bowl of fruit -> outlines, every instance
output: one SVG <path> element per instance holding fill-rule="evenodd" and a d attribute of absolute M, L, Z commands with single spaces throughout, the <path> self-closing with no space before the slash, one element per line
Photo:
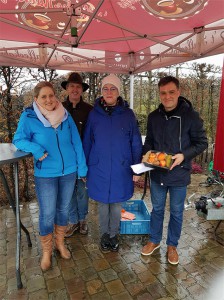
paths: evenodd
<path fill-rule="evenodd" d="M 150 150 L 143 156 L 143 158 L 142 162 L 143 162 L 145 166 L 152 167 L 156 169 L 169 170 L 173 162 L 173 160 L 172 158 L 173 154 L 169 153 Z"/>

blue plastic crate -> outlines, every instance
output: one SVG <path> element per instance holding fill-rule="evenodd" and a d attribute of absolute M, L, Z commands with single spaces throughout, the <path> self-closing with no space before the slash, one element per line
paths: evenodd
<path fill-rule="evenodd" d="M 137 219 L 128 221 L 127 220 L 123 221 L 120 221 L 120 234 L 149 234 L 150 232 L 150 213 L 144 201 L 142 200 L 129 200 L 125 202 L 124 202 L 122 206 L 122 208 L 129 212 L 134 213 Z"/>

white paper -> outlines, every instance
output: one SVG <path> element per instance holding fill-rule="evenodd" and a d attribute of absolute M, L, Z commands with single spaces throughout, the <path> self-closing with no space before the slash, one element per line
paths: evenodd
<path fill-rule="evenodd" d="M 134 172 L 134 173 L 138 174 L 143 173 L 148 171 L 153 170 L 153 168 L 145 166 L 143 163 L 138 163 L 140 164 L 131 165 L 131 167 Z"/>

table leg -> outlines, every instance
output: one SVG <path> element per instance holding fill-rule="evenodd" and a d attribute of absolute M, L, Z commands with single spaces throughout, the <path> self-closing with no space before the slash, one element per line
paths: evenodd
<path fill-rule="evenodd" d="M 15 202 L 12 196 L 6 179 L 3 171 L 0 168 L 0 176 L 2 179 L 3 184 L 6 192 L 6 194 L 8 198 L 10 205 L 12 208 L 15 215 L 16 217 L 16 211 Z M 32 245 L 29 232 L 26 228 L 22 223 L 20 220 L 20 225 L 23 231 L 25 232 L 27 240 L 28 246 L 28 247 L 32 247 Z"/>
<path fill-rule="evenodd" d="M 17 162 L 13 164 L 14 168 L 14 173 L 15 187 L 15 191 L 16 209 L 16 216 L 17 230 L 17 234 L 16 253 L 16 270 L 17 284 L 17 288 L 19 289 L 23 288 L 23 285 L 21 280 L 20 267 L 20 259 L 21 241 L 21 236 L 20 217 L 19 198 L 19 193 L 18 174 L 18 164 Z"/>

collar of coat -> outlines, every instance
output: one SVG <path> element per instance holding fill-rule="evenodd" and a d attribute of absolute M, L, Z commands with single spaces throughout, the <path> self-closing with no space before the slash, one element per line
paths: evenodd
<path fill-rule="evenodd" d="M 66 101 L 65 101 L 67 106 L 69 109 L 73 109 L 73 105 L 72 102 L 69 101 L 69 96 L 67 96 Z M 80 100 L 77 104 L 75 108 L 75 109 L 79 109 L 82 104 L 83 103 L 84 103 L 82 96 L 81 95 Z"/>
<path fill-rule="evenodd" d="M 168 112 L 166 111 L 165 110 L 163 104 L 161 103 L 158 108 L 160 113 L 169 117 L 177 115 L 179 116 L 181 114 L 185 112 L 193 109 L 191 102 L 185 98 L 181 96 L 178 99 L 178 103 L 176 107 L 172 110 Z"/>
<path fill-rule="evenodd" d="M 113 106 L 108 106 L 104 100 L 102 96 L 98 98 L 97 98 L 95 102 L 94 109 L 101 113 L 105 113 L 109 115 L 110 115 L 115 112 L 116 113 L 121 113 L 125 111 L 129 106 L 128 102 L 126 101 L 120 96 L 117 99 L 117 105 Z"/>

